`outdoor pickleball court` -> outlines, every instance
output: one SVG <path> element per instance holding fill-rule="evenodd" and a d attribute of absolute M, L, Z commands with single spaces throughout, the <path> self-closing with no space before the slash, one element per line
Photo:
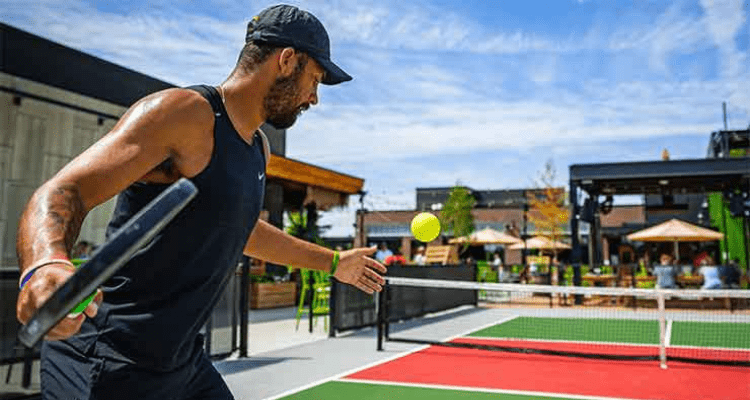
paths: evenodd
<path fill-rule="evenodd" d="M 659 321 L 653 318 L 655 310 L 605 307 L 573 307 L 561 308 L 527 307 L 482 310 L 481 304 L 479 312 L 499 312 L 495 321 L 440 340 L 461 346 L 423 346 L 416 350 L 397 355 L 391 359 L 279 397 L 285 399 L 540 399 L 745 399 L 750 398 L 750 316 L 746 310 L 679 311 L 669 313 L 666 319 L 665 350 L 669 360 L 666 369 L 660 367 L 658 357 L 660 349 Z M 424 325 L 416 330 L 391 332 L 393 338 L 417 336 L 439 336 L 440 323 Z M 573 353 L 579 356 L 546 354 L 547 350 Z M 506 348 L 502 351 L 489 350 L 494 347 Z M 681 356 L 692 361 L 682 363 Z"/>

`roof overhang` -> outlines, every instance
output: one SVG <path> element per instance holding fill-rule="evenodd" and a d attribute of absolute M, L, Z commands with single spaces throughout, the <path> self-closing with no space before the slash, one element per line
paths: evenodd
<path fill-rule="evenodd" d="M 664 161 L 617 163 L 586 164 L 570 165 L 570 182 L 590 194 L 607 195 L 653 194 L 674 193 L 702 193 L 732 190 L 741 185 L 747 185 L 750 180 L 750 156 L 740 158 L 723 158 Z"/>
<path fill-rule="evenodd" d="M 272 154 L 268 164 L 266 173 L 269 180 L 280 184 L 287 190 L 301 192 L 304 198 L 303 205 L 314 203 L 318 209 L 324 210 L 336 206 L 343 206 L 347 204 L 349 195 L 361 193 L 365 180 L 292 159 Z"/>

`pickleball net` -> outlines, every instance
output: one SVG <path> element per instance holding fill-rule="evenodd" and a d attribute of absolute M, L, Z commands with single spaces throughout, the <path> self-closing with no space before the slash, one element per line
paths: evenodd
<path fill-rule="evenodd" d="M 750 291 L 737 289 L 727 290 L 650 289 L 603 287 L 580 287 L 492 283 L 388 277 L 386 287 L 379 297 L 378 320 L 378 346 L 381 350 L 384 342 L 398 342 L 544 355 L 616 360 L 658 361 L 663 369 L 670 362 L 682 362 L 750 367 Z M 477 307 L 496 309 L 497 320 L 490 325 L 479 327 L 462 336 L 441 341 L 405 336 L 405 331 L 391 336 L 389 327 L 400 309 L 411 307 L 409 303 L 429 301 L 429 297 L 458 291 L 473 293 Z"/>

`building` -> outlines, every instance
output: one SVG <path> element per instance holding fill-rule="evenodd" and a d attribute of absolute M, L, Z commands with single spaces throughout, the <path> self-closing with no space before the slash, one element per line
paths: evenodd
<path fill-rule="evenodd" d="M 417 188 L 416 193 L 417 210 L 377 211 L 368 211 L 360 214 L 363 221 L 364 231 L 369 245 L 385 243 L 393 250 L 400 249 L 407 258 L 413 254 L 415 247 L 421 245 L 413 237 L 410 231 L 410 223 L 413 217 L 420 212 L 429 211 L 438 215 L 449 196 L 452 187 L 439 187 L 435 188 Z M 539 189 L 477 190 L 467 188 L 477 201 L 472 211 L 476 230 L 490 228 L 520 237 L 523 233 L 524 225 L 524 211 L 528 196 L 534 195 L 541 196 L 544 192 Z M 607 235 L 616 236 L 634 227 L 641 228 L 645 221 L 644 206 L 615 206 L 609 214 L 602 219 L 602 226 Z M 503 253 L 505 262 L 511 264 L 520 264 L 522 259 L 521 251 L 496 248 Z M 537 229 L 526 215 L 526 234 L 530 236 L 537 234 Z M 483 249 L 477 249 L 475 256 L 482 256 Z M 569 229 L 564 229 L 568 235 Z M 533 215 L 534 210 L 528 212 Z M 440 242 L 440 237 L 436 242 Z"/>
<path fill-rule="evenodd" d="M 698 159 L 570 165 L 570 193 L 574 216 L 571 220 L 573 255 L 574 262 L 583 262 L 586 251 L 593 264 L 608 263 L 614 247 L 640 248 L 636 253 L 649 259 L 657 250 L 654 245 L 639 243 L 628 243 L 625 238 L 608 236 L 603 228 L 605 218 L 615 196 L 626 195 L 644 195 L 644 227 L 675 218 L 716 229 L 725 234 L 725 239 L 719 243 L 720 251 L 710 250 L 715 253 L 717 262 L 726 263 L 735 259 L 741 268 L 748 269 L 750 242 L 750 178 L 749 136 L 748 131 L 722 131 L 712 134 L 708 158 Z M 703 251 L 707 246 L 696 243 L 680 243 L 678 249 L 681 260 L 690 260 L 699 248 Z M 585 227 L 593 239 L 586 243 L 581 239 L 584 231 Z"/>

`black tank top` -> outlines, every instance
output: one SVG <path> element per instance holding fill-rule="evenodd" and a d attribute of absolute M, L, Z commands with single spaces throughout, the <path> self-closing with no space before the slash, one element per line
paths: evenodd
<path fill-rule="evenodd" d="M 214 142 L 213 151 L 209 165 L 191 180 L 198 188 L 198 195 L 152 242 L 134 256 L 104 288 L 104 302 L 96 318 L 87 322 L 79 335 L 68 340 L 86 354 L 115 358 L 158 370 L 170 370 L 182 366 L 202 344 L 197 339 L 236 266 L 249 235 L 256 223 L 263 204 L 266 164 L 263 139 L 256 133 L 252 145 L 244 141 L 232 126 L 216 88 L 202 85 L 188 88 L 197 91 L 209 101 L 215 113 Z M 135 183 L 118 196 L 116 207 L 107 231 L 107 237 L 169 185 Z"/>

